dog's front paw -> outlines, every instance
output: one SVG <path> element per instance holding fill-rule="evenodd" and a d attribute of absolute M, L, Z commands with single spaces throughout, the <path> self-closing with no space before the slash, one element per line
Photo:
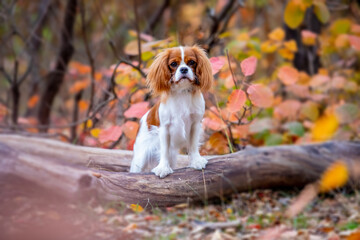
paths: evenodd
<path fill-rule="evenodd" d="M 208 161 L 204 158 L 200 156 L 195 157 L 191 158 L 190 164 L 189 167 L 200 170 L 205 168 Z"/>
<path fill-rule="evenodd" d="M 170 166 L 164 166 L 158 165 L 158 166 L 152 169 L 152 171 L 155 175 L 161 177 L 159 178 L 163 178 L 172 173 L 173 173 L 173 171 Z"/>

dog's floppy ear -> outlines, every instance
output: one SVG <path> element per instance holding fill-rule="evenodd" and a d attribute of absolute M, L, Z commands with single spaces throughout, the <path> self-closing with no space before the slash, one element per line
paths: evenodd
<path fill-rule="evenodd" d="M 166 50 L 157 55 L 154 61 L 150 67 L 150 69 L 146 80 L 147 84 L 153 93 L 154 95 L 158 95 L 162 92 L 171 90 L 170 89 L 170 82 L 171 74 L 168 65 L 169 52 L 170 51 Z"/>
<path fill-rule="evenodd" d="M 212 85 L 213 80 L 212 69 L 211 64 L 204 49 L 201 48 L 197 46 L 193 46 L 192 49 L 194 51 L 197 58 L 196 76 L 197 76 L 200 83 L 200 88 L 202 91 L 206 91 L 210 89 Z"/>

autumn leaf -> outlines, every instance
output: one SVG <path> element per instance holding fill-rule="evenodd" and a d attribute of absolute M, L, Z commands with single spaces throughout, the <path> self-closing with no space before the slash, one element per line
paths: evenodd
<path fill-rule="evenodd" d="M 86 74 L 90 73 L 91 69 L 90 66 L 80 63 L 81 62 L 71 61 L 69 65 L 70 69 L 75 70 L 73 71 L 77 71 L 75 72 L 81 74 Z"/>
<path fill-rule="evenodd" d="M 274 99 L 274 95 L 271 89 L 268 87 L 262 84 L 252 84 L 247 90 L 247 92 L 251 101 L 255 106 L 263 108 L 267 108 L 272 106 L 273 104 Z"/>
<path fill-rule="evenodd" d="M 314 12 L 318 19 L 324 24 L 328 22 L 330 17 L 330 13 L 327 7 L 324 2 L 318 1 L 314 1 L 313 4 L 314 8 Z"/>
<path fill-rule="evenodd" d="M 39 95 L 37 94 L 32 96 L 31 96 L 27 103 L 28 108 L 32 109 L 33 108 L 35 107 L 39 100 Z"/>
<path fill-rule="evenodd" d="M 285 48 L 292 52 L 297 52 L 298 50 L 297 45 L 295 40 L 292 40 L 284 42 L 284 44 Z"/>
<path fill-rule="evenodd" d="M 78 103 L 79 108 L 80 112 L 83 112 L 87 110 L 89 105 L 88 101 L 84 100 L 80 100 Z"/>
<path fill-rule="evenodd" d="M 224 65 L 225 64 L 224 57 L 211 57 L 209 60 L 211 64 L 212 70 L 212 74 L 214 75 L 219 72 L 219 71 Z"/>
<path fill-rule="evenodd" d="M 244 106 L 246 99 L 246 94 L 242 90 L 238 89 L 232 92 L 228 98 L 227 109 L 231 112 L 235 112 L 240 111 L 243 106 Z"/>
<path fill-rule="evenodd" d="M 98 138 L 101 131 L 101 129 L 99 128 L 94 128 L 90 130 L 91 137 L 92 135 L 94 138 Z"/>
<path fill-rule="evenodd" d="M 104 143 L 111 141 L 117 141 L 120 137 L 122 134 L 122 127 L 118 126 L 113 126 L 106 129 L 101 130 L 99 134 L 99 142 L 103 144 Z"/>
<path fill-rule="evenodd" d="M 301 32 L 301 36 L 303 44 L 309 46 L 311 46 L 315 45 L 317 37 L 317 34 L 308 30 L 302 30 Z"/>
<path fill-rule="evenodd" d="M 147 102 L 143 101 L 143 102 L 136 103 L 131 105 L 129 109 L 128 109 L 124 112 L 124 116 L 127 118 L 141 118 L 148 110 L 149 102 Z"/>
<path fill-rule="evenodd" d="M 305 15 L 306 5 L 305 7 L 301 1 L 291 0 L 287 3 L 284 14 L 284 20 L 287 25 L 292 29 L 294 29 L 298 27 L 303 21 Z"/>
<path fill-rule="evenodd" d="M 130 209 L 137 213 L 143 212 L 144 211 L 143 207 L 138 204 L 131 204 L 130 207 Z"/>
<path fill-rule="evenodd" d="M 77 81 L 69 88 L 69 92 L 72 94 L 77 93 L 89 86 L 89 82 L 86 78 L 86 80 Z"/>
<path fill-rule="evenodd" d="M 300 110 L 301 104 L 298 100 L 289 99 L 282 102 L 277 106 L 275 107 L 274 112 L 274 117 L 279 119 L 283 119 L 294 120 L 297 118 L 299 110 Z"/>
<path fill-rule="evenodd" d="M 209 137 L 208 144 L 212 150 L 213 149 L 216 152 L 220 154 L 225 154 L 229 152 L 228 143 L 227 139 L 224 136 L 224 135 L 219 132 L 217 132 L 213 134 Z"/>
<path fill-rule="evenodd" d="M 122 128 L 124 133 L 127 138 L 132 139 L 136 139 L 137 133 L 139 128 L 139 124 L 137 122 L 131 121 L 127 121 L 123 126 Z"/>
<path fill-rule="evenodd" d="M 208 117 L 204 117 L 202 122 L 203 126 L 204 126 L 212 130 L 217 131 L 224 129 L 226 126 L 226 124 L 219 118 L 213 119 Z"/>
<path fill-rule="evenodd" d="M 293 67 L 289 66 L 283 66 L 279 69 L 278 74 L 278 78 L 286 85 L 290 85 L 296 83 L 299 79 L 299 74 L 298 70 Z"/>
<path fill-rule="evenodd" d="M 257 58 L 253 56 L 250 57 L 245 59 L 241 62 L 241 69 L 243 73 L 245 76 L 249 76 L 253 75 L 256 69 L 257 65 Z"/>
<path fill-rule="evenodd" d="M 330 114 L 323 116 L 316 121 L 312 129 L 312 139 L 316 141 L 325 141 L 331 139 L 332 137 L 335 133 L 338 127 L 339 123 L 337 117 L 333 114 Z"/>
<path fill-rule="evenodd" d="M 280 44 L 269 40 L 264 42 L 263 42 L 260 47 L 262 52 L 267 53 L 271 53 L 275 52 L 280 45 Z"/>
<path fill-rule="evenodd" d="M 322 192 L 327 192 L 336 188 L 337 188 L 341 187 L 346 184 L 349 175 L 347 165 L 342 161 L 338 161 L 329 166 L 328 168 L 322 175 L 319 183 L 320 185 L 319 191 Z"/>
<path fill-rule="evenodd" d="M 268 34 L 269 39 L 276 41 L 282 41 L 284 39 L 285 35 L 285 34 L 284 30 L 280 27 L 278 27 Z"/>
<path fill-rule="evenodd" d="M 349 35 L 349 38 L 348 36 L 351 45 L 356 51 L 360 51 L 360 37 L 351 35 Z"/>

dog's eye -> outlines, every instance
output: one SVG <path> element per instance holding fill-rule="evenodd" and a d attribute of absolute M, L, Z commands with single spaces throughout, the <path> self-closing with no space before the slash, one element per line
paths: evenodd
<path fill-rule="evenodd" d="M 177 66 L 177 62 L 173 62 L 169 65 L 171 65 L 171 67 L 176 67 Z"/>
<path fill-rule="evenodd" d="M 195 64 L 195 61 L 191 60 L 188 62 L 189 67 L 190 66 L 191 66 Z"/>

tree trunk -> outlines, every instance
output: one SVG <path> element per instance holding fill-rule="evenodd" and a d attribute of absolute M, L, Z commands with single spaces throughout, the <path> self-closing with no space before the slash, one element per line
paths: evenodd
<path fill-rule="evenodd" d="M 333 162 L 340 159 L 346 161 L 349 165 L 360 164 L 360 142 L 330 142 L 318 144 L 300 146 L 296 145 L 254 148 L 250 147 L 236 153 L 219 156 L 207 156 L 209 163 L 204 171 L 199 171 L 185 167 L 188 161 L 187 156 L 180 156 L 178 160 L 179 168 L 166 178 L 160 179 L 151 173 L 132 174 L 128 172 L 132 156 L 132 151 L 102 149 L 77 146 L 53 140 L 15 135 L 1 134 L 0 139 L 0 172 L 14 174 L 52 190 L 60 194 L 74 198 L 94 196 L 102 200 L 113 201 L 113 200 L 144 205 L 148 203 L 154 206 L 164 207 L 191 201 L 197 202 L 243 191 L 268 188 L 301 187 L 318 179 L 321 173 Z M 355 181 L 360 180 L 358 175 Z"/>
<path fill-rule="evenodd" d="M 50 114 L 54 99 L 61 87 L 67 68 L 67 66 L 72 56 L 74 51 L 73 43 L 73 32 L 75 23 L 75 19 L 78 3 L 77 5 L 77 0 L 68 0 L 65 12 L 64 20 L 61 33 L 61 44 L 58 56 L 56 61 L 56 65 L 55 69 L 48 74 L 46 78 L 46 85 L 43 93 L 40 100 L 40 104 L 38 110 L 38 119 L 41 124 L 46 126 L 39 130 L 47 132 L 47 126 L 50 122 Z"/>

